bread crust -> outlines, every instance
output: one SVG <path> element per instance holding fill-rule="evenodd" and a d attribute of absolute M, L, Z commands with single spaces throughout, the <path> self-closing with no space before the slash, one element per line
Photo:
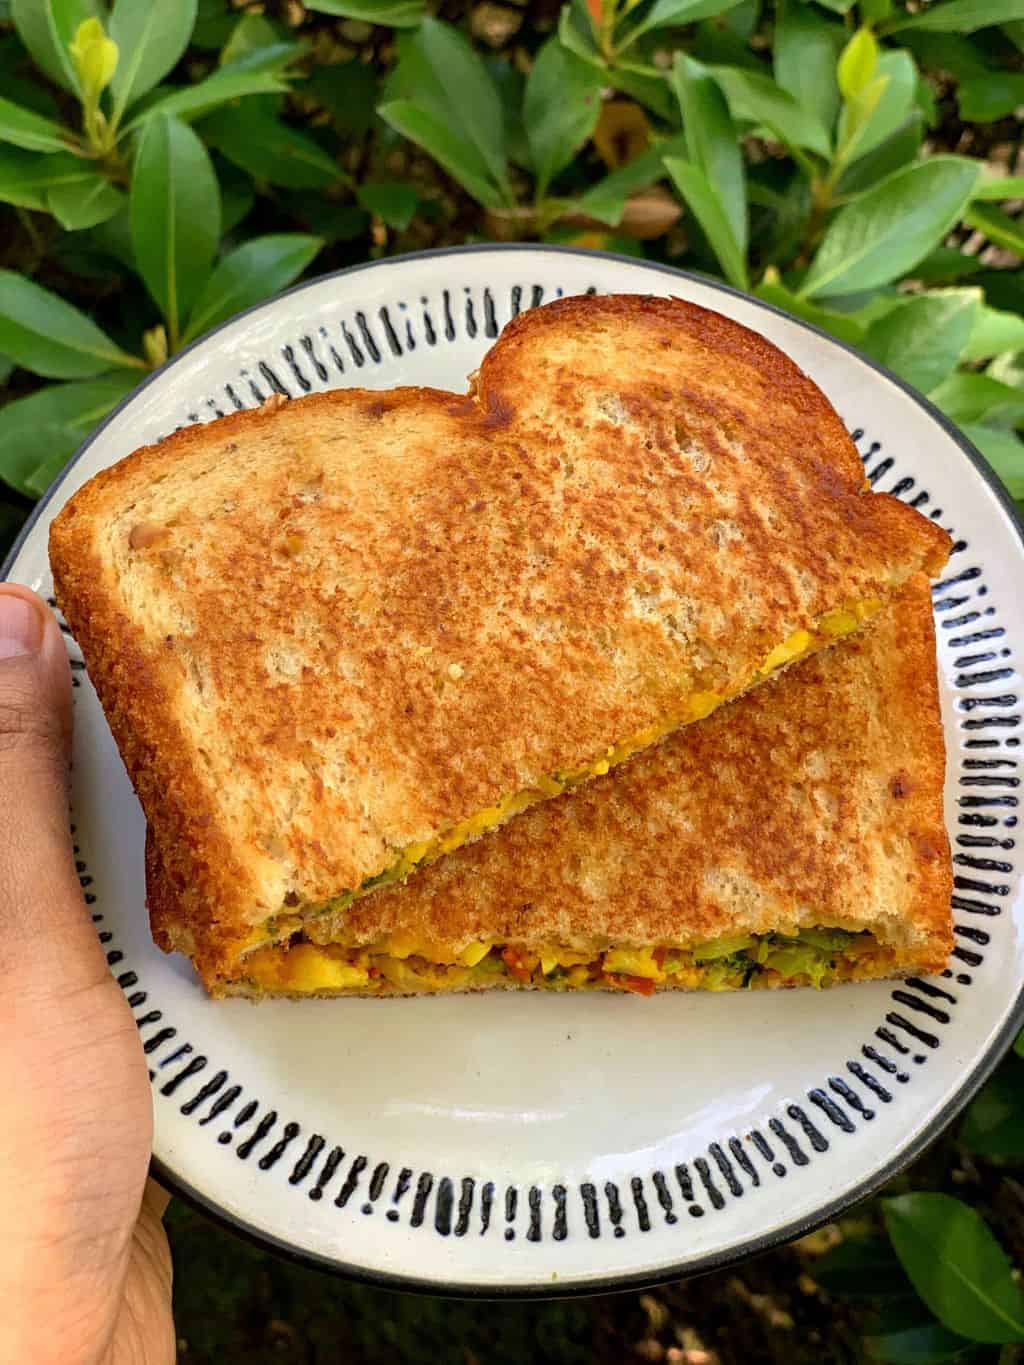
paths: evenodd
<path fill-rule="evenodd" d="M 601 296 L 564 299 L 514 319 L 486 357 L 468 398 L 428 389 L 335 390 L 188 428 L 98 474 L 69 501 L 50 529 L 55 586 L 148 819 L 152 846 L 148 895 L 156 940 L 166 948 L 202 942 L 207 960 L 232 961 L 256 925 L 291 904 L 323 901 L 377 873 L 399 850 L 556 771 L 577 766 L 670 711 L 685 688 L 713 688 L 752 670 L 779 641 L 843 602 L 886 596 L 913 571 L 938 572 L 949 550 L 946 534 L 897 500 L 866 491 L 858 453 L 822 392 L 775 346 L 728 319 L 678 300 Z"/>

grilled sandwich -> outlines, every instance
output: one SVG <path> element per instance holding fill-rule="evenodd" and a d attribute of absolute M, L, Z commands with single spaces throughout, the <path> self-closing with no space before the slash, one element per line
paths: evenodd
<path fill-rule="evenodd" d="M 98 474 L 71 499 L 51 526 L 51 558 L 58 600 L 72 627 L 147 817 L 152 852 L 148 893 L 157 941 L 227 969 L 261 945 L 290 940 L 308 918 L 336 915 L 533 806 L 593 779 L 793 662 L 859 629 L 913 572 L 937 573 L 949 552 L 945 532 L 897 500 L 868 490 L 856 449 L 824 395 L 779 349 L 733 321 L 679 300 L 610 296 L 564 299 L 514 319 L 483 361 L 467 396 L 419 388 L 327 392 L 187 428 Z"/>
<path fill-rule="evenodd" d="M 460 849 L 407 881 L 337 912 L 311 916 L 285 943 L 259 948 L 223 978 L 201 957 L 197 965 L 215 994 L 358 994 L 379 996 L 520 987 L 552 990 L 611 989 L 648 995 L 660 989 L 709 990 L 809 986 L 940 971 L 952 947 L 950 850 L 943 820 L 944 745 L 937 693 L 930 592 L 919 576 L 860 635 L 809 660 L 573 793 L 532 809 L 489 838 Z"/>

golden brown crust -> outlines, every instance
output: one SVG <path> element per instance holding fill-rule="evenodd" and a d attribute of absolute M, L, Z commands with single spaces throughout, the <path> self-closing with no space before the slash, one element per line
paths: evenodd
<path fill-rule="evenodd" d="M 390 935 L 442 946 L 451 957 L 472 941 L 567 944 L 579 947 L 679 943 L 747 932 L 789 931 L 817 925 L 867 928 L 897 949 L 900 975 L 941 971 L 952 947 L 950 849 L 943 818 L 944 744 L 938 696 L 930 592 L 926 578 L 916 575 L 896 601 L 859 636 L 809 660 L 586 787 L 526 812 L 489 838 L 456 851 L 410 878 L 404 887 L 386 889 L 310 926 L 310 937 L 364 945 Z M 216 973 L 199 958 L 209 986 L 219 989 Z"/>
<path fill-rule="evenodd" d="M 896 500 L 864 491 L 861 465 L 840 421 L 817 387 L 773 346 L 735 323 L 680 301 L 629 296 L 563 300 L 517 318 L 485 359 L 470 399 L 432 390 L 337 391 L 187 429 L 103 472 L 76 494 L 52 525 L 50 550 L 58 599 L 75 631 L 161 854 L 161 875 L 149 887 L 156 936 L 164 946 L 200 936 L 226 954 L 285 903 L 322 901 L 378 872 L 400 849 L 557 770 L 576 766 L 675 707 L 682 687 L 708 688 L 749 672 L 783 637 L 843 602 L 882 595 L 919 568 L 937 572 L 949 548 L 944 532 Z"/>

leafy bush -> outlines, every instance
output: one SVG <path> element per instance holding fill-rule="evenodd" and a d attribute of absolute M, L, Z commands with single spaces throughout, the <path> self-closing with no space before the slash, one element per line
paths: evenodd
<path fill-rule="evenodd" d="M 822 328 L 890 367 L 933 400 L 981 448 L 1017 499 L 1024 501 L 1024 219 L 1017 108 L 1024 104 L 1024 0 L 793 0 L 762 10 L 758 0 L 507 0 L 503 5 L 413 0 L 284 0 L 253 13 L 214 0 L 0 0 L 0 481 L 0 549 L 84 437 L 143 374 L 215 324 L 295 281 L 312 265 L 325 270 L 384 253 L 475 238 L 564 241 L 625 251 L 719 277 Z M 816 1282 L 836 1296 L 877 1301 L 864 1318 L 869 1354 L 890 1362 L 988 1359 L 999 1344 L 1024 1338 L 1024 1303 L 1003 1251 L 976 1211 L 938 1188 L 897 1193 L 884 1202 L 871 1239 L 848 1238 L 815 1265 Z M 1024 1062 L 1012 1057 L 970 1108 L 955 1150 L 982 1172 L 1024 1160 Z"/>

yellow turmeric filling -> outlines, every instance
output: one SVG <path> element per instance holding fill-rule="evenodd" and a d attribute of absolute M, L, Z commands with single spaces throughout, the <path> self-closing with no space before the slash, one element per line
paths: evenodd
<path fill-rule="evenodd" d="M 616 946 L 578 949 L 554 942 L 527 947 L 481 940 L 456 952 L 398 935 L 361 948 L 303 942 L 261 948 L 245 960 L 245 979 L 259 989 L 296 995 L 346 991 L 376 994 L 435 993 L 496 985 L 532 986 L 555 990 L 614 988 L 646 996 L 663 987 L 717 991 L 783 985 L 825 986 L 892 971 L 896 956 L 870 933 L 818 928 L 792 934 L 738 935 L 681 946 Z"/>
<path fill-rule="evenodd" d="M 592 777 L 605 775 L 609 770 L 681 726 L 702 719 L 751 684 L 849 634 L 881 610 L 881 600 L 867 599 L 820 616 L 812 629 L 798 629 L 767 654 L 753 675 L 722 691 L 697 691 L 685 697 L 679 707 L 649 726 L 608 747 L 603 754 L 578 768 L 560 771 L 540 779 L 537 785 L 501 797 L 494 805 L 482 809 L 431 838 L 406 845 L 384 870 L 322 905 L 304 908 L 305 914 L 343 910 L 357 898 L 374 889 L 406 878 L 414 868 L 431 862 L 501 824 L 535 804 L 558 795 Z M 256 941 L 266 941 L 267 934 L 261 933 Z"/>

